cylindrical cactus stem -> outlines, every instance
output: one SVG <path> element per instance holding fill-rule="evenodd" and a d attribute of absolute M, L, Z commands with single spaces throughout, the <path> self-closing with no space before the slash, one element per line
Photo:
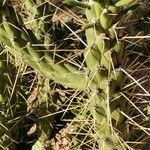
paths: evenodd
<path fill-rule="evenodd" d="M 118 123 L 122 121 L 122 117 L 116 109 L 116 107 L 111 113 L 111 111 L 108 105 L 107 104 L 106 99 L 106 94 L 104 93 L 99 93 L 96 89 L 95 91 L 91 91 L 93 92 L 89 95 L 89 98 L 91 102 L 89 105 L 89 110 L 90 110 L 92 115 L 93 115 L 94 122 L 96 122 L 95 127 L 96 128 L 95 133 L 95 137 L 97 142 L 99 146 L 99 149 L 115 149 L 122 150 L 122 148 L 121 143 L 117 140 L 118 136 L 118 133 L 115 133 L 114 127 L 116 128 Z M 117 124 L 112 127 L 111 120 L 115 124 Z M 95 109 L 92 108 L 94 107 Z"/>
<path fill-rule="evenodd" d="M 44 51 L 47 49 L 43 46 L 36 47 L 32 46 L 32 40 L 35 41 L 35 39 L 29 38 L 28 37 L 30 34 L 23 38 L 22 35 L 26 35 L 26 31 L 29 31 L 24 28 L 17 26 L 18 23 L 16 19 L 15 21 L 11 22 L 5 22 L 7 26 L 7 24 L 11 24 L 13 25 L 9 26 L 9 31 L 10 29 L 12 33 L 10 34 L 15 35 L 14 26 L 16 26 L 18 30 L 16 31 L 20 34 L 17 34 L 15 38 L 13 35 L 11 39 L 10 39 L 7 34 L 9 32 L 8 30 L 3 28 L 3 22 L 2 25 L 0 27 L 0 31 L 2 31 L 2 33 L 0 36 L 0 41 L 6 44 L 8 51 L 10 51 L 12 55 L 16 56 L 20 58 L 27 63 L 27 64 L 36 69 L 43 75 L 44 75 L 48 78 L 54 80 L 55 82 L 63 84 L 66 87 L 77 88 L 81 90 L 84 90 L 86 87 L 87 83 L 87 79 L 85 79 L 83 74 L 75 68 L 73 68 L 77 71 L 73 73 L 68 70 L 63 64 L 57 64 L 57 62 L 54 62 L 54 61 L 51 54 L 48 54 Z M 4 9 L 4 11 L 9 11 L 8 9 Z M 38 51 L 38 47 L 40 51 L 41 49 L 41 52 Z M 2 16 L 4 15 L 2 14 L 1 14 Z M 30 43 L 30 44 L 27 43 L 31 42 Z M 12 23 L 15 22 L 14 24 Z M 76 78 L 77 80 L 74 79 Z M 79 86 L 80 84 L 80 88 Z"/>
<path fill-rule="evenodd" d="M 97 142 L 99 145 L 99 149 L 123 149 L 122 144 L 115 135 L 120 136 L 124 139 L 127 138 L 121 135 L 125 133 L 116 132 L 117 130 L 121 131 L 119 132 L 127 130 L 125 125 L 123 130 L 120 130 L 120 126 L 124 121 L 123 116 L 116 110 L 123 109 L 119 103 L 121 103 L 117 98 L 116 102 L 116 106 L 115 103 L 110 100 L 118 95 L 119 95 L 118 89 L 119 89 L 121 85 L 122 73 L 120 67 L 125 62 L 124 55 L 125 53 L 123 41 L 118 40 L 117 33 L 115 29 L 116 24 L 122 25 L 122 19 L 118 21 L 117 17 L 121 18 L 121 11 L 125 8 L 121 8 L 136 1 L 134 0 L 130 0 L 126 1 L 124 0 L 120 0 L 116 2 L 108 0 L 104 1 L 89 0 L 89 8 L 87 8 L 80 6 L 85 12 L 87 20 L 87 24 L 91 24 L 85 30 L 87 42 L 87 51 L 85 51 L 84 56 L 87 67 L 90 71 L 90 75 L 93 80 L 97 83 L 96 89 L 101 92 L 92 97 L 93 91 L 89 96 L 92 100 L 90 100 L 92 104 L 89 109 L 95 119 L 96 125 L 95 129 L 99 137 L 101 137 Z M 97 110 L 92 109 L 93 100 L 96 108 L 99 108 L 100 112 Z M 69 4 L 73 3 L 74 0 L 64 0 Z M 91 86 L 91 91 L 96 88 Z M 105 71 L 105 76 L 101 74 Z M 104 133 L 102 128 L 106 129 Z M 102 124 L 103 120 L 106 123 Z M 123 18 L 125 15 L 123 13 Z M 113 129 L 116 128 L 116 131 Z M 101 66 L 97 68 L 97 66 Z"/>

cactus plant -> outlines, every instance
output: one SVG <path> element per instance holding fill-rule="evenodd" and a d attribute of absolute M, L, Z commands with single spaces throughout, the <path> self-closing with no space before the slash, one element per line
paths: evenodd
<path fill-rule="evenodd" d="M 83 29 L 85 30 L 87 45 L 86 49 L 83 53 L 84 57 L 82 63 L 86 67 L 80 66 L 80 68 L 68 63 L 59 63 L 59 58 L 53 59 L 53 53 L 46 52 L 47 48 L 44 44 L 46 43 L 41 35 L 42 33 L 46 32 L 44 22 L 39 32 L 34 28 L 38 27 L 42 20 L 38 21 L 36 20 L 34 25 L 33 23 L 30 29 L 23 25 L 23 19 L 14 11 L 13 7 L 9 7 L 6 3 L 1 4 L 0 17 L 0 41 L 6 45 L 8 51 L 13 55 L 20 58 L 28 65 L 39 71 L 45 77 L 63 85 L 66 88 L 71 88 L 85 92 L 91 102 L 88 106 L 88 108 L 92 115 L 96 123 L 95 127 L 94 136 L 100 149 L 115 149 L 122 150 L 128 146 L 122 140 L 129 140 L 130 136 L 128 132 L 128 124 L 125 123 L 126 119 L 123 114 L 124 113 L 128 115 L 129 111 L 129 105 L 123 96 L 120 95 L 120 89 L 123 77 L 122 68 L 126 60 L 126 53 L 122 39 L 122 35 L 117 36 L 117 27 L 122 26 L 124 22 L 124 17 L 138 6 L 137 4 L 138 0 L 119 0 L 115 1 L 109 0 L 92 0 L 84 2 L 75 0 L 65 0 L 64 2 L 74 7 L 78 7 L 82 9 L 86 15 L 87 21 L 84 25 Z M 32 0 L 26 0 L 25 7 L 29 13 L 29 18 L 36 19 L 35 15 L 37 12 L 40 16 L 42 12 L 36 6 L 33 10 L 33 16 L 31 9 L 34 5 Z M 47 4 L 42 1 L 37 1 L 35 2 L 41 6 Z M 41 46 L 32 46 L 35 41 L 37 45 L 43 45 Z M 47 43 L 51 44 L 51 39 L 49 39 Z M 10 19 L 10 13 L 14 17 Z"/>
<path fill-rule="evenodd" d="M 97 123 L 96 128 L 96 132 L 98 139 L 97 141 L 99 145 L 99 149 L 123 149 L 119 139 L 117 140 L 118 133 L 115 132 L 115 128 L 121 132 L 125 136 L 121 136 L 124 140 L 128 140 L 129 136 L 127 132 L 127 126 L 123 123 L 125 123 L 125 118 L 120 114 L 120 110 L 128 114 L 128 104 L 125 99 L 121 97 L 112 102 L 112 99 L 119 95 L 118 89 L 121 87 L 121 80 L 123 76 L 121 69 L 126 59 L 126 55 L 124 49 L 123 42 L 121 41 L 121 37 L 117 37 L 116 32 L 117 26 L 121 26 L 123 22 L 123 18 L 125 14 L 121 13 L 126 9 L 131 9 L 130 3 L 134 1 L 127 1 L 121 0 L 116 2 L 108 1 L 101 1 L 89 1 L 89 6 L 85 9 L 81 6 L 84 9 L 88 22 L 87 24 L 94 24 L 89 27 L 85 28 L 85 32 L 87 40 L 87 50 L 84 54 L 85 59 L 87 67 L 90 71 L 90 75 L 97 84 L 96 88 L 91 86 L 91 95 L 89 92 L 89 99 L 91 96 L 91 101 L 95 102 L 95 106 L 98 107 L 98 110 L 94 110 L 90 109 Z M 79 7 L 78 1 L 70 0 L 66 0 L 65 3 L 75 6 Z M 94 107 L 94 106 L 90 106 L 90 108 Z M 95 94 L 93 97 L 93 92 Z M 121 126 L 124 124 L 124 127 Z"/>

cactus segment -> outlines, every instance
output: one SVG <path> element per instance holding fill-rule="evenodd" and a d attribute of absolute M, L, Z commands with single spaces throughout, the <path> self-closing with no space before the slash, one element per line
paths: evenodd
<path fill-rule="evenodd" d="M 119 8 L 113 5 L 109 5 L 108 8 L 109 11 L 113 14 L 117 14 L 119 10 Z"/>
<path fill-rule="evenodd" d="M 81 2 L 77 0 L 64 0 L 64 3 L 69 5 L 73 7 L 87 8 L 91 8 L 90 7 L 89 3 L 85 2 Z"/>
<path fill-rule="evenodd" d="M 110 13 L 109 13 L 107 9 L 103 9 L 103 10 L 100 16 L 100 22 L 102 26 L 105 30 L 111 27 L 113 19 L 113 18 Z"/>
<path fill-rule="evenodd" d="M 115 6 L 119 7 L 123 6 L 128 5 L 131 3 L 138 1 L 136 0 L 119 0 L 119 1 L 115 3 Z"/>

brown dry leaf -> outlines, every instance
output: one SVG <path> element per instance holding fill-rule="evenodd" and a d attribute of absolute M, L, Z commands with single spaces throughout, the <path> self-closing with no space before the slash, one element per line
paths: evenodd
<path fill-rule="evenodd" d="M 51 139 L 50 141 L 52 150 L 70 150 L 71 142 L 69 138 L 67 138 L 67 134 L 71 134 L 74 130 L 74 127 L 72 125 L 68 125 L 61 130 L 60 131 L 58 134 L 56 134 L 55 138 Z"/>
<path fill-rule="evenodd" d="M 38 88 L 34 88 L 34 89 L 31 93 L 27 100 L 27 111 L 28 113 L 31 109 L 34 102 L 36 101 L 38 93 Z"/>
<path fill-rule="evenodd" d="M 33 124 L 32 126 L 27 133 L 27 136 L 31 136 L 35 133 L 37 128 L 36 124 Z"/>

